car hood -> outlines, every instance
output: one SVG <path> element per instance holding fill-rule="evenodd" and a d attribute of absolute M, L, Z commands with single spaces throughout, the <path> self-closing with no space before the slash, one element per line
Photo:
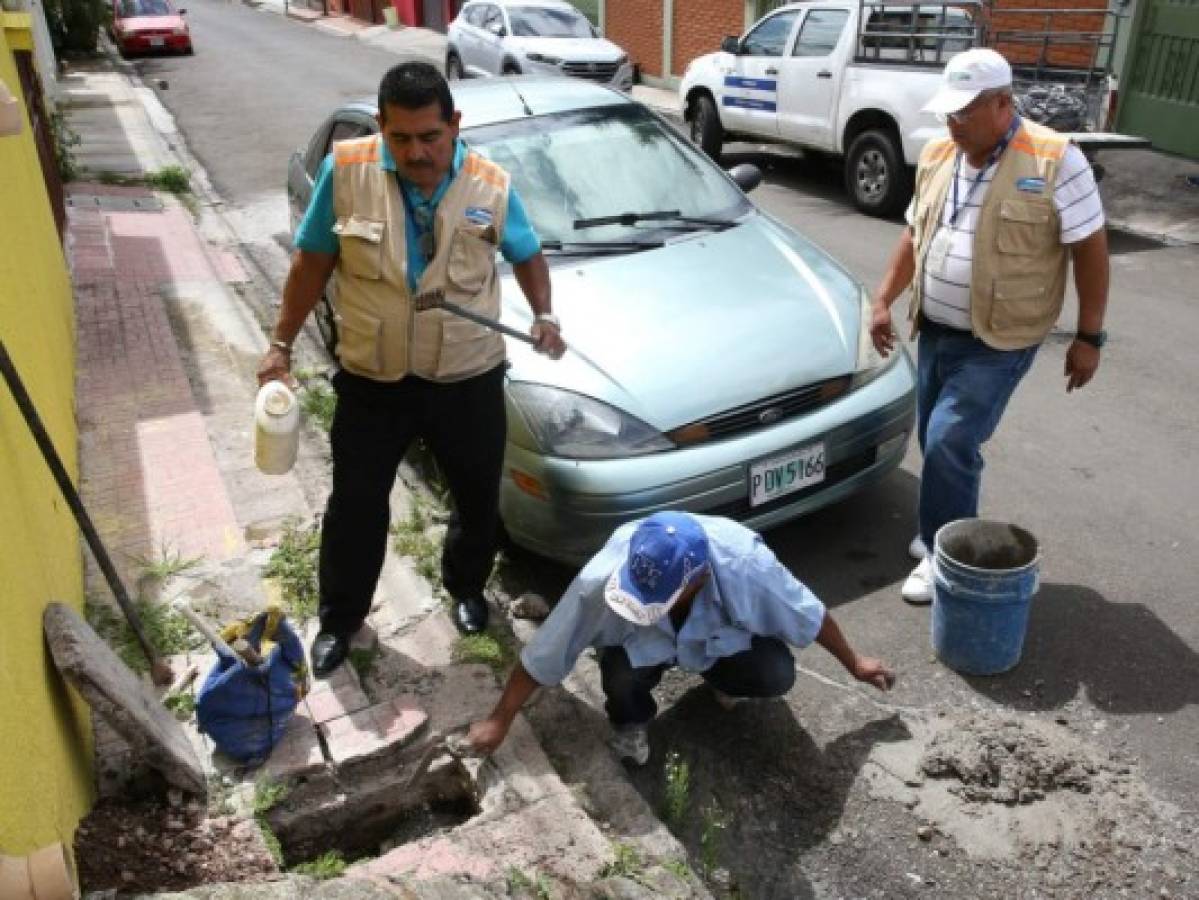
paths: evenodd
<path fill-rule="evenodd" d="M 518 37 L 509 39 L 511 46 L 523 53 L 536 52 L 557 57 L 569 61 L 602 62 L 614 62 L 624 53 L 618 46 L 603 38 L 564 38 Z"/>
<path fill-rule="evenodd" d="M 860 315 L 859 285 L 826 252 L 756 211 L 742 224 L 724 232 L 692 234 L 653 251 L 555 264 L 552 269 L 554 304 L 571 350 L 556 363 L 510 341 L 511 379 L 548 384 L 595 397 L 620 408 L 664 431 L 804 385 L 853 372 L 856 361 Z M 505 320 L 527 329 L 531 315 L 513 279 L 505 284 Z"/>
<path fill-rule="evenodd" d="M 183 27 L 184 21 L 181 16 L 174 15 L 172 16 L 142 16 L 116 19 L 114 25 L 120 30 L 131 32 L 150 31 L 168 31 Z"/>

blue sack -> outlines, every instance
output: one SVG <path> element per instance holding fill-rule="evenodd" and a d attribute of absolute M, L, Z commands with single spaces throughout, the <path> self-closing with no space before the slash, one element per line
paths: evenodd
<path fill-rule="evenodd" d="M 266 639 L 275 641 L 260 666 L 252 667 L 237 655 L 219 650 L 217 662 L 208 673 L 197 697 L 196 712 L 200 731 L 208 735 L 220 750 L 233 759 L 246 764 L 262 763 L 284 734 L 296 707 L 307 686 L 305 655 L 301 641 L 285 620 L 280 618 L 271 622 L 274 627 Z M 246 640 L 257 651 L 261 647 L 269 613 L 262 613 L 254 618 L 245 633 Z"/>

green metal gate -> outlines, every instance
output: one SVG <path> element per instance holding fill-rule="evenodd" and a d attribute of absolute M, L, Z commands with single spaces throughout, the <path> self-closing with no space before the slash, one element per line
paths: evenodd
<path fill-rule="evenodd" d="M 1199 159 L 1199 0 L 1144 0 L 1135 22 L 1128 64 L 1121 86 L 1118 115 L 1118 130 L 1150 139 L 1155 148 Z"/>

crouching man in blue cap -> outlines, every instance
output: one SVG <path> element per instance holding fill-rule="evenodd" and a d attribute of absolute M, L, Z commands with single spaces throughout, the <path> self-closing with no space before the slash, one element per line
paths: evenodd
<path fill-rule="evenodd" d="M 788 644 L 802 649 L 814 641 L 833 654 L 856 679 L 889 691 L 895 676 L 880 660 L 857 655 L 819 599 L 789 573 L 755 532 L 727 519 L 663 511 L 620 528 L 582 570 L 524 651 L 490 717 L 472 725 L 467 739 L 478 753 L 491 753 L 502 743 L 517 712 L 537 687 L 557 685 L 566 678 L 587 645 L 598 648 L 607 713 L 613 727 L 612 747 L 622 759 L 643 766 L 650 756 L 647 727 L 658 710 L 651 692 L 672 665 L 701 674 L 726 709 L 742 698 L 778 697 L 788 692 L 795 680 L 794 660 Z"/>

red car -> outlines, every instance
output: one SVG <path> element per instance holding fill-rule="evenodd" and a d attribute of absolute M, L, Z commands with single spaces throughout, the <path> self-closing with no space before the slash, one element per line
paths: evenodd
<path fill-rule="evenodd" d="M 113 40 L 123 54 L 168 50 L 191 54 L 193 50 L 192 40 L 185 17 L 186 9 L 176 9 L 170 0 L 113 0 L 114 11 L 112 29 Z"/>

